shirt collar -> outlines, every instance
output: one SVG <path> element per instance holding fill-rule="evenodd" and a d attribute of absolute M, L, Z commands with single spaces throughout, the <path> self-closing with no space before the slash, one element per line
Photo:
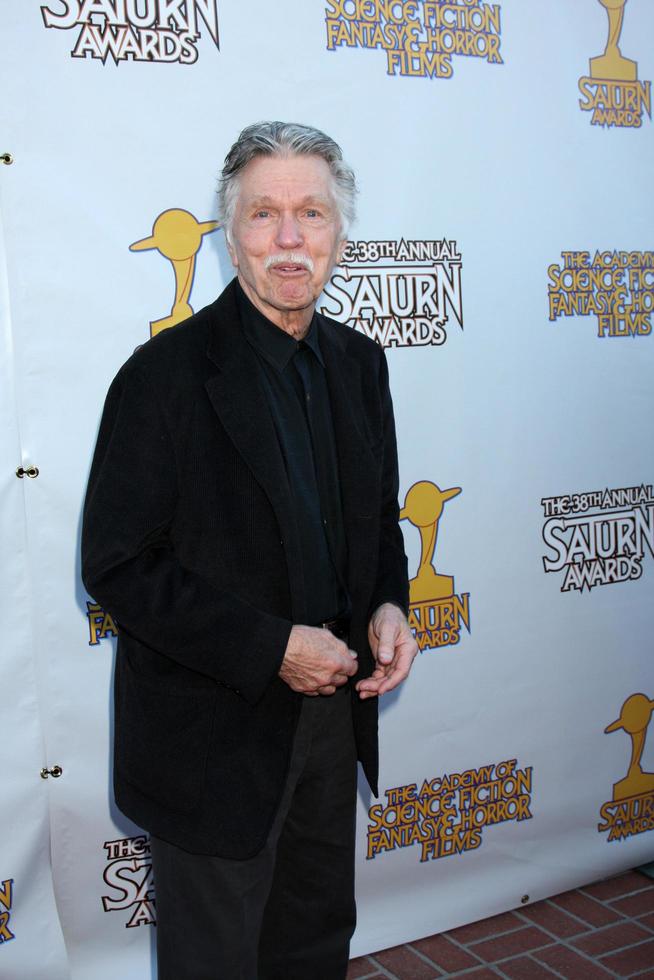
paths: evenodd
<path fill-rule="evenodd" d="M 297 341 L 262 314 L 248 298 L 237 279 L 236 284 L 237 299 L 243 327 L 246 338 L 253 347 L 275 368 L 280 372 L 284 370 L 302 343 L 311 349 L 321 365 L 324 367 L 324 360 L 320 349 L 318 320 L 314 314 L 307 333 L 301 342 Z"/>

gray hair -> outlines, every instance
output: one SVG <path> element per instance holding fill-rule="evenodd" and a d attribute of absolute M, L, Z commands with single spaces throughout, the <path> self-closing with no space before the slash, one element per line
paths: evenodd
<path fill-rule="evenodd" d="M 245 128 L 227 154 L 220 178 L 218 192 L 218 218 L 224 228 L 227 239 L 231 242 L 231 229 L 239 190 L 240 174 L 251 160 L 259 156 L 313 155 L 321 157 L 328 164 L 333 180 L 333 190 L 340 217 L 341 234 L 345 235 L 355 217 L 355 199 L 357 191 L 354 172 L 344 160 L 340 147 L 334 140 L 319 130 L 305 125 L 272 121 L 256 123 Z"/>

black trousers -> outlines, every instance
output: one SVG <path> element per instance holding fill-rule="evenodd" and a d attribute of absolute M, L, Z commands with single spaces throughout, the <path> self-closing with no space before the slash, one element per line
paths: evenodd
<path fill-rule="evenodd" d="M 304 698 L 283 799 L 265 846 L 255 857 L 242 861 L 192 854 L 154 837 L 151 841 L 156 893 L 158 980 L 345 980 L 350 939 L 355 927 L 354 870 L 356 787 L 356 752 L 353 738 L 350 691 L 347 686 L 331 697 Z"/>

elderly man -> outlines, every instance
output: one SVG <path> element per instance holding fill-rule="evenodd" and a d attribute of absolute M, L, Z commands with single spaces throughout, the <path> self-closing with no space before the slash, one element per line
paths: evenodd
<path fill-rule="evenodd" d="M 357 757 L 374 790 L 377 778 L 377 698 L 407 677 L 416 649 L 406 618 L 407 574 L 397 507 L 398 477 L 393 417 L 384 352 L 361 334 L 315 313 L 315 305 L 342 250 L 354 209 L 355 180 L 335 141 L 311 127 L 273 122 L 245 128 L 227 156 L 220 186 L 220 213 L 236 277 L 214 304 L 144 345 L 125 364 L 110 387 L 99 433 L 84 513 L 83 564 L 86 587 L 120 624 L 115 681 L 114 783 L 117 802 L 124 813 L 150 832 L 157 894 L 159 977 L 163 980 L 336 980 L 345 976 L 355 916 L 353 876 Z"/>

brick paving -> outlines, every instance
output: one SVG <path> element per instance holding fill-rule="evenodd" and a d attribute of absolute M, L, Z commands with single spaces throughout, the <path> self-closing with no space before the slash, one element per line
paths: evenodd
<path fill-rule="evenodd" d="M 347 980 L 435 980 L 442 977 L 455 977 L 464 980 L 493 980 L 498 977 L 508 980 L 605 980 L 612 978 L 635 978 L 639 980 L 654 980 L 654 879 L 637 870 L 621 875 L 446 932 L 351 960 Z"/>

